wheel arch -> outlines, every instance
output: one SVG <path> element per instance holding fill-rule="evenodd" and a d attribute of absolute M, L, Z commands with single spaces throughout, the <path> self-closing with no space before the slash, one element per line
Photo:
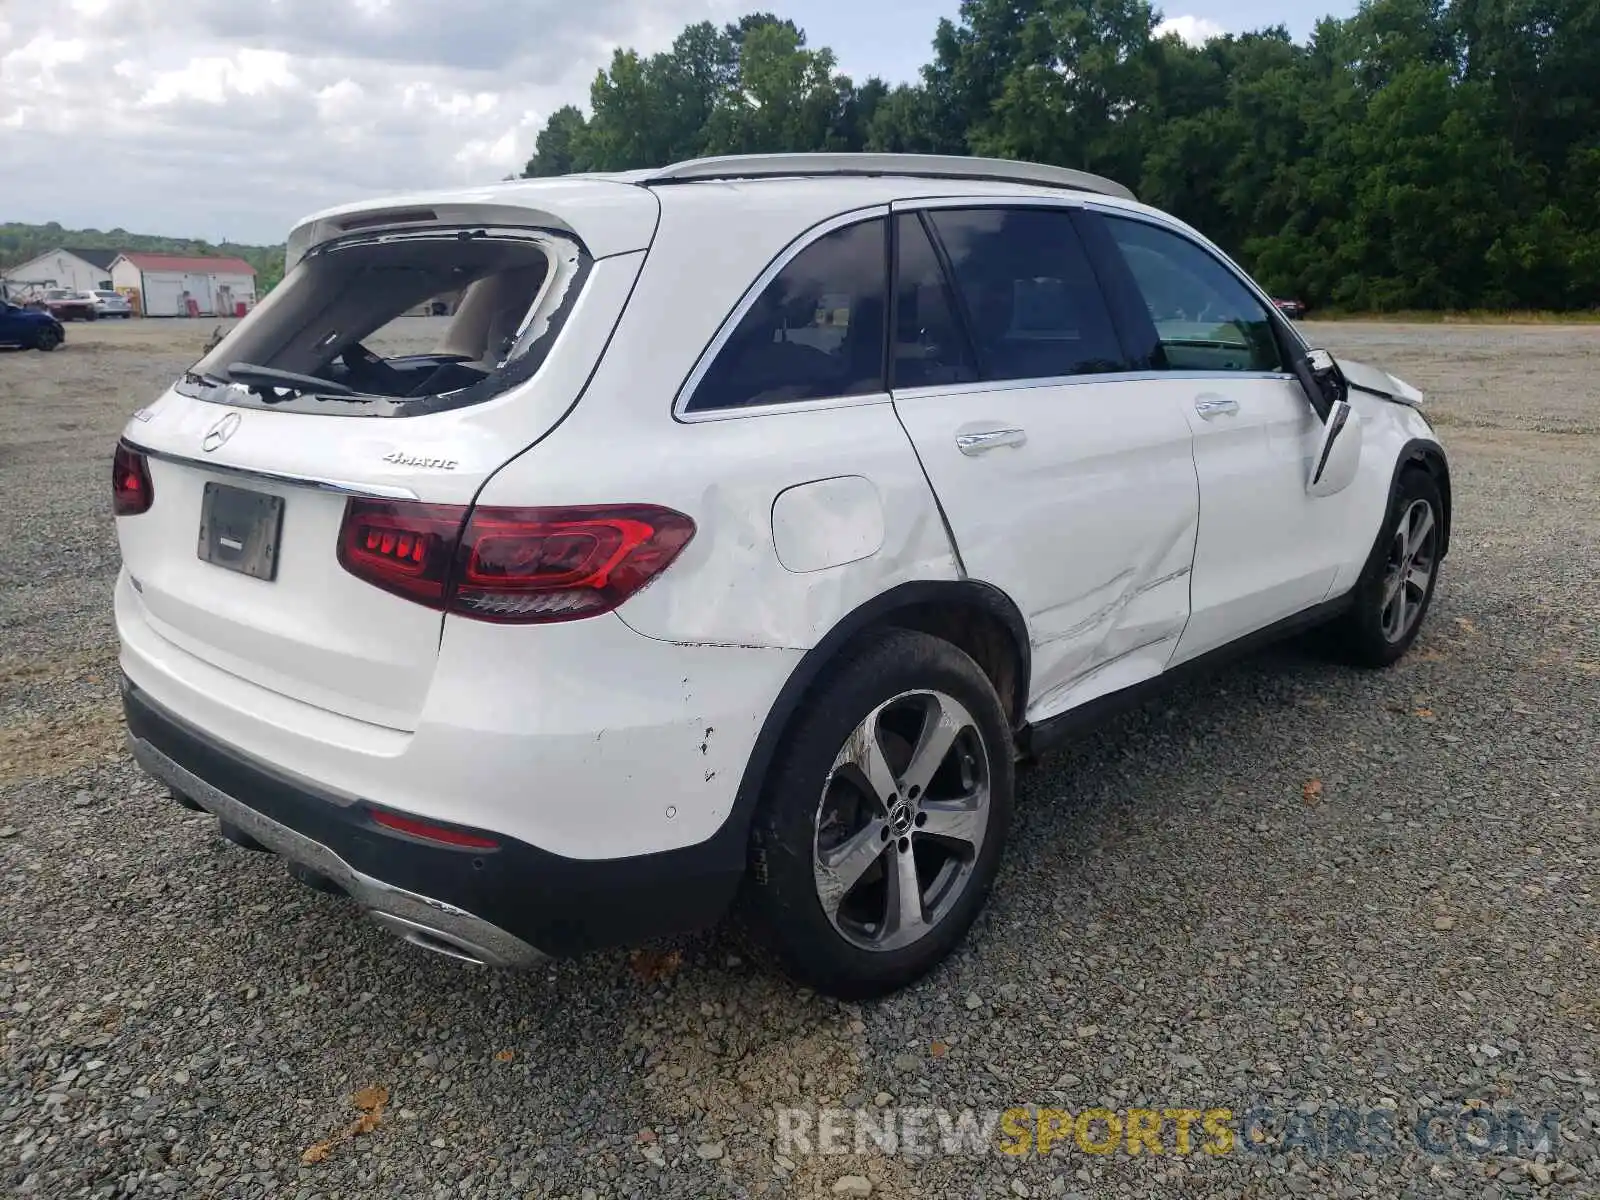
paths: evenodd
<path fill-rule="evenodd" d="M 1031 662 L 1025 621 L 1013 601 L 996 586 L 974 580 L 910 582 L 894 587 L 866 602 L 844 617 L 801 659 L 771 707 L 756 740 L 739 785 L 728 825 L 737 828 L 742 846 L 772 760 L 809 693 L 848 652 L 851 643 L 865 632 L 882 628 L 909 628 L 944 638 L 973 657 L 995 685 L 1014 731 L 1022 727 L 1027 702 Z"/>
<path fill-rule="evenodd" d="M 1442 447 L 1438 442 L 1427 439 L 1415 438 L 1406 442 L 1399 453 L 1390 491 L 1392 497 L 1402 474 L 1407 468 L 1419 466 L 1430 475 L 1439 489 L 1442 503 L 1439 555 L 1441 559 L 1448 553 L 1452 520 L 1452 496 L 1448 460 Z"/>

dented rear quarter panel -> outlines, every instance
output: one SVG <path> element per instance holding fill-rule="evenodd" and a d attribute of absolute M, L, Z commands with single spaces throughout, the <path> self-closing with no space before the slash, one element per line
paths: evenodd
<path fill-rule="evenodd" d="M 485 484 L 480 503 L 528 505 L 649 502 L 676 508 L 696 521 L 697 534 L 666 573 L 618 610 L 627 625 L 648 638 L 698 645 L 811 648 L 856 607 L 902 582 L 960 578 L 957 558 L 927 480 L 886 395 L 709 420 L 679 421 L 673 404 L 707 346 L 770 261 L 817 223 L 840 214 L 836 189 L 786 186 L 759 206 L 740 203 L 740 187 L 710 183 L 662 191 L 661 227 L 612 340 L 576 409 L 549 436 L 507 465 Z M 869 480 L 881 506 L 882 543 L 871 553 L 805 572 L 785 568 L 774 541 L 773 506 L 789 489 L 849 475 Z M 691 281 L 696 303 L 683 303 Z M 859 210 L 864 217 L 883 209 L 868 205 Z"/>

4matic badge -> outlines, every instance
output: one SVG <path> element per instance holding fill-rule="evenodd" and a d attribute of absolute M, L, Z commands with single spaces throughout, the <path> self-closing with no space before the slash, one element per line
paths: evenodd
<path fill-rule="evenodd" d="M 423 469 L 446 470 L 455 470 L 458 466 L 458 460 L 407 454 L 399 450 L 383 456 L 383 461 L 393 465 Z"/>

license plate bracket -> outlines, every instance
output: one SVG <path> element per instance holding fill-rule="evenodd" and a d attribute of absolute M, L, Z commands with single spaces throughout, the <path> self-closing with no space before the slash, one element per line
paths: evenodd
<path fill-rule="evenodd" d="M 277 572 L 279 543 L 284 505 L 282 497 L 208 481 L 204 489 L 197 552 L 200 560 L 265 581 L 274 581 Z"/>

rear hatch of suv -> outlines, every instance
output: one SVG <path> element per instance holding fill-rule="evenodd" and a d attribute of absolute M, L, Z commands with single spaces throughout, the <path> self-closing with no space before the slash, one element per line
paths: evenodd
<path fill-rule="evenodd" d="M 461 521 L 481 486 L 498 468 L 551 430 L 578 399 L 626 302 L 656 225 L 656 203 L 649 191 L 617 182 L 589 180 L 512 186 L 503 192 L 323 214 L 295 231 L 285 280 L 167 393 L 128 422 L 114 468 L 118 531 L 126 577 L 118 603 L 160 643 L 244 680 L 335 714 L 401 731 L 416 727 L 438 654 L 443 613 L 425 591 L 449 567 Z"/>

